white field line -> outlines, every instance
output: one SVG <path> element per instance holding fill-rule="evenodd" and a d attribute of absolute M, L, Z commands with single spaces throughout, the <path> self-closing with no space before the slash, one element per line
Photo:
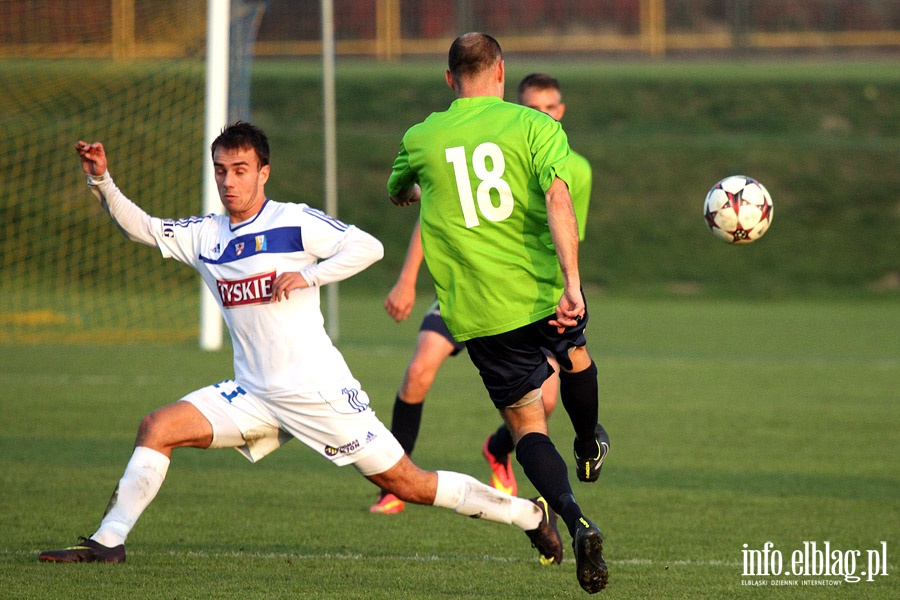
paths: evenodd
<path fill-rule="evenodd" d="M 374 561 L 420 563 L 449 563 L 488 562 L 502 564 L 530 564 L 536 561 L 532 558 L 517 558 L 492 555 L 472 556 L 404 555 L 369 555 L 357 553 L 331 553 L 307 554 L 287 552 L 258 552 L 236 551 L 215 552 L 191 550 L 187 551 L 168 550 L 162 553 L 167 556 L 202 559 L 248 559 L 308 561 L 365 561 L 370 563 Z M 609 566 L 631 566 L 668 569 L 674 567 L 708 568 L 715 567 L 737 569 L 739 574 L 743 563 L 739 560 L 678 560 L 666 561 L 635 557 L 621 559 L 607 558 Z M 39 550 L 28 551 L 20 549 L 14 550 L 0 550 L 0 555 L 13 557 L 32 556 L 36 562 Z M 153 556 L 153 552 L 139 550 L 135 552 L 129 551 L 128 555 L 130 559 Z M 887 565 L 888 572 L 896 571 L 897 565 L 892 563 Z M 570 556 L 569 564 L 574 564 Z"/>
<path fill-rule="evenodd" d="M 445 563 L 488 562 L 507 564 L 529 564 L 536 561 L 531 558 L 506 557 L 493 555 L 469 556 L 409 555 L 371 555 L 356 553 L 330 553 L 308 554 L 288 552 L 261 552 L 235 551 L 216 552 L 191 550 L 185 551 L 168 550 L 162 553 L 166 556 L 203 559 L 251 559 L 313 561 L 365 561 Z M 608 559 L 609 565 L 657 566 L 661 567 L 678 566 L 705 567 L 741 567 L 741 561 L 707 560 L 709 561 L 686 560 L 662 561 L 642 558 Z M 40 550 L 0 550 L 0 555 L 11 556 L 33 556 L 37 559 Z M 130 560 L 136 557 L 151 557 L 153 552 L 139 550 L 135 551 L 129 550 L 128 555 Z"/>

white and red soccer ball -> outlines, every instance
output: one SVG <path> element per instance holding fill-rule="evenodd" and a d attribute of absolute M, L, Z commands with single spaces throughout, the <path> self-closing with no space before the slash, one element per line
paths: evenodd
<path fill-rule="evenodd" d="M 705 199 L 703 209 L 706 222 L 713 234 L 720 239 L 731 244 L 746 244 L 754 241 L 763 236 L 771 224 L 773 216 L 773 204 L 770 194 L 762 184 L 749 177 L 739 175 L 725 178 L 712 186 Z"/>

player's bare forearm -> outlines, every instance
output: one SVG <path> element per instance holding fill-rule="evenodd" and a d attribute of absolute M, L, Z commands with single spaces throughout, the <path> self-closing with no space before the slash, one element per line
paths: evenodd
<path fill-rule="evenodd" d="M 385 302 L 385 308 L 388 313 L 395 321 L 400 322 L 408 318 L 415 303 L 417 276 L 424 258 L 422 246 L 419 222 L 417 221 L 411 235 L 407 253 L 397 281 L 390 291 Z"/>
<path fill-rule="evenodd" d="M 575 326 L 584 314 L 584 302 L 581 292 L 580 275 L 578 265 L 578 236 L 577 223 L 567 185 L 558 177 L 547 191 L 545 197 L 547 206 L 548 222 L 564 281 L 564 292 L 558 303 L 556 319 L 549 322 L 561 329 Z"/>
<path fill-rule="evenodd" d="M 578 238 L 577 223 L 568 189 L 565 182 L 557 178 L 546 193 L 547 212 L 550 231 L 567 289 L 580 289 L 580 277 L 578 267 Z"/>
<path fill-rule="evenodd" d="M 88 175 L 96 177 L 102 176 L 108 170 L 108 163 L 102 143 L 98 142 L 90 143 L 80 141 L 76 144 L 75 148 L 80 157 L 83 170 Z"/>

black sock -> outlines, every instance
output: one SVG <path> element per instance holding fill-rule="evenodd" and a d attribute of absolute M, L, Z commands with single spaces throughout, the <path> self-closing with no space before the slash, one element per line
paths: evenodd
<path fill-rule="evenodd" d="M 526 475 L 540 495 L 544 497 L 548 504 L 563 520 L 573 535 L 579 518 L 583 516 L 574 498 L 568 478 L 566 463 L 556 449 L 549 437 L 541 433 L 528 433 L 516 444 L 516 457 Z"/>
<path fill-rule="evenodd" d="M 413 451 L 418 435 L 420 426 L 422 411 L 424 403 L 414 404 L 410 404 L 402 400 L 397 394 L 393 409 L 391 431 L 400 443 L 407 455 L 411 455 Z"/>
<path fill-rule="evenodd" d="M 488 443 L 488 450 L 495 458 L 499 462 L 504 462 L 509 454 L 516 448 L 511 433 L 506 425 L 501 425 L 491 437 Z"/>
<path fill-rule="evenodd" d="M 576 532 L 577 526 L 583 517 L 583 514 L 573 495 L 569 494 L 560 498 L 561 509 L 557 513 L 566 525 L 571 536 L 574 538 Z"/>
<path fill-rule="evenodd" d="M 598 402 L 599 390 L 596 364 L 592 361 L 591 365 L 585 370 L 575 373 L 560 371 L 560 399 L 571 421 L 578 441 L 589 445 L 593 445 L 595 427 L 598 422 Z"/>

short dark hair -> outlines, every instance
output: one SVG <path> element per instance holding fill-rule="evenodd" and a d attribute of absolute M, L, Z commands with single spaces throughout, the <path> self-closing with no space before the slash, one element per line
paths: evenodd
<path fill-rule="evenodd" d="M 268 139 L 263 130 L 248 122 L 238 121 L 225 127 L 211 145 L 211 152 L 214 159 L 216 150 L 220 148 L 229 150 L 242 149 L 253 149 L 256 153 L 261 167 L 270 164 L 270 151 Z"/>
<path fill-rule="evenodd" d="M 517 96 L 521 102 L 522 95 L 527 89 L 534 88 L 539 90 L 554 89 L 561 92 L 561 88 L 557 79 L 546 73 L 531 73 L 523 78 L 518 85 L 517 90 Z"/>
<path fill-rule="evenodd" d="M 461 78 L 477 74 L 497 64 L 502 58 L 502 50 L 497 40 L 488 34 L 472 32 L 458 37 L 451 45 L 448 57 L 448 68 L 452 77 L 457 80 Z"/>

